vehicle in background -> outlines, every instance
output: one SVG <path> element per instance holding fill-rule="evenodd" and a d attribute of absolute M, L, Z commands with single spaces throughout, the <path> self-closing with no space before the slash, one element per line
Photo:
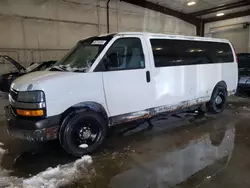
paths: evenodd
<path fill-rule="evenodd" d="M 12 64 L 15 68 L 15 70 L 4 74 L 0 75 L 0 92 L 9 92 L 11 83 L 17 78 L 23 75 L 31 72 L 44 70 L 50 67 L 56 63 L 56 61 L 47 61 L 35 63 L 32 63 L 29 67 L 25 68 L 13 59 L 10 57 L 6 55 L 0 55 L 0 58 L 4 58 L 7 62 Z"/>
<path fill-rule="evenodd" d="M 128 32 L 92 37 L 79 41 L 72 50 L 49 70 L 36 72 L 23 76 L 14 81 L 11 87 L 9 98 L 10 105 L 5 108 L 5 112 L 8 123 L 8 130 L 11 135 L 17 138 L 40 142 L 48 140 L 59 139 L 62 146 L 68 153 L 78 156 L 93 152 L 102 144 L 107 134 L 108 127 L 118 124 L 140 120 L 144 120 L 150 123 L 150 119 L 160 114 L 171 115 L 186 111 L 201 111 L 203 106 L 210 113 L 219 114 L 225 109 L 228 95 L 234 94 L 237 88 L 238 76 L 238 66 L 236 60 L 236 55 L 229 40 L 187 36 Z"/>
<path fill-rule="evenodd" d="M 249 92 L 250 90 L 250 53 L 239 53 L 241 54 L 237 54 L 238 62 L 239 78 L 237 91 L 238 93 L 242 93 Z"/>

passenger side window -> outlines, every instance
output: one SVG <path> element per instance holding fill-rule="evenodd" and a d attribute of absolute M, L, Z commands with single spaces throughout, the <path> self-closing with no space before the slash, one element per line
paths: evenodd
<path fill-rule="evenodd" d="M 204 64 L 215 63 L 220 63 L 233 62 L 234 60 L 231 48 L 229 44 L 227 43 L 210 42 L 202 41 L 175 40 L 169 39 L 152 39 L 150 40 L 154 57 L 155 67 L 176 66 L 189 65 Z"/>
<path fill-rule="evenodd" d="M 139 38 L 120 38 L 114 42 L 110 48 L 107 52 L 104 58 L 97 67 L 97 71 L 112 71 L 123 70 L 138 69 L 145 68 L 145 63 L 143 51 L 141 41 Z"/>

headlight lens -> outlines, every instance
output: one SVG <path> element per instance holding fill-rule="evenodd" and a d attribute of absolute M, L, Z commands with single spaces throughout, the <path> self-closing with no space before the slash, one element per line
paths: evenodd
<path fill-rule="evenodd" d="M 22 102 L 27 102 L 31 103 L 44 102 L 45 100 L 45 96 L 43 92 L 44 91 L 20 91 L 22 92 L 18 92 L 18 94 L 17 101 Z"/>

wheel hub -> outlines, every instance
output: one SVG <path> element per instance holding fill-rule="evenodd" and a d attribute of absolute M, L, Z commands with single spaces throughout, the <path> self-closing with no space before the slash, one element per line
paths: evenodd
<path fill-rule="evenodd" d="M 79 134 L 80 139 L 85 140 L 89 139 L 91 136 L 91 132 L 90 128 L 86 127 L 82 127 L 84 128 L 80 129 Z"/>
<path fill-rule="evenodd" d="M 222 101 L 223 101 L 221 96 L 219 95 L 218 95 L 215 100 L 215 102 L 217 105 L 222 103 Z"/>

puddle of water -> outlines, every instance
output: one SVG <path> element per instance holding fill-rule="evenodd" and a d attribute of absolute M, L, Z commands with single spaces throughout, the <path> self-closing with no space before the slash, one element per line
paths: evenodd
<path fill-rule="evenodd" d="M 157 187 L 172 187 L 184 181 L 189 177 L 203 169 L 212 164 L 216 161 L 226 156 L 231 155 L 234 147 L 234 135 L 235 129 L 233 128 L 226 131 L 225 137 L 219 147 L 213 146 L 209 137 L 209 135 L 205 135 L 202 139 L 193 141 L 187 145 L 183 148 L 172 152 L 162 153 L 161 157 L 153 159 L 149 162 L 142 161 L 139 157 L 134 157 L 133 159 L 137 167 L 135 167 L 127 171 L 121 173 L 112 178 L 110 184 L 112 188 L 134 187 L 136 188 L 153 187 L 157 185 Z"/>
<path fill-rule="evenodd" d="M 215 172 L 219 171 L 225 167 L 234 148 L 235 130 L 234 126 L 237 122 L 227 114 L 225 114 L 216 119 L 210 118 L 181 127 L 185 122 L 166 121 L 158 122 L 156 126 L 151 131 L 133 130 L 133 133 L 126 136 L 117 135 L 113 138 L 109 138 L 103 149 L 92 156 L 94 163 L 90 165 L 92 159 L 88 156 L 69 163 L 72 159 L 59 151 L 57 147 L 50 145 L 40 152 L 27 156 L 23 156 L 16 161 L 19 165 L 18 169 L 12 168 L 15 172 L 7 171 L 0 167 L 0 187 L 6 187 L 7 184 L 10 188 L 19 187 L 31 188 L 36 187 L 52 188 L 62 186 L 69 187 L 110 187 L 115 188 L 132 187 L 171 187 L 184 182 L 195 174 L 199 173 L 219 160 L 226 158 L 226 163 L 221 163 L 216 166 Z M 34 170 L 38 173 L 32 173 L 31 177 L 27 178 L 24 174 L 28 174 Z M 3 155 L 9 158 L 8 153 L 1 153 L 1 143 L 0 154 L 2 160 Z M 214 177 L 211 174 L 207 173 L 202 178 L 211 177 L 207 179 Z M 25 173 L 18 176 L 16 176 L 16 170 Z M 7 145 L 13 148 L 13 142 Z M 179 127 L 172 130 L 168 127 Z M 216 134 L 221 132 L 224 134 Z M 47 169 L 49 166 L 53 167 Z"/>
<path fill-rule="evenodd" d="M 238 123 L 231 118 L 208 121 L 202 127 L 196 126 L 176 129 L 172 131 L 158 133 L 156 132 L 157 136 L 146 132 L 141 135 L 136 134 L 137 139 L 132 135 L 129 136 L 129 145 L 118 143 L 111 143 L 108 150 L 103 156 L 96 156 L 93 166 L 97 175 L 92 177 L 90 182 L 84 181 L 76 183 L 70 187 L 107 187 L 118 188 L 133 187 L 138 188 L 151 187 L 173 187 L 185 181 L 196 174 L 211 166 L 215 165 L 212 171 L 204 174 L 200 181 L 207 177 L 212 176 L 220 171 L 226 166 L 231 157 L 234 148 L 235 130 L 234 124 Z M 123 148 L 119 149 L 117 145 Z"/>

